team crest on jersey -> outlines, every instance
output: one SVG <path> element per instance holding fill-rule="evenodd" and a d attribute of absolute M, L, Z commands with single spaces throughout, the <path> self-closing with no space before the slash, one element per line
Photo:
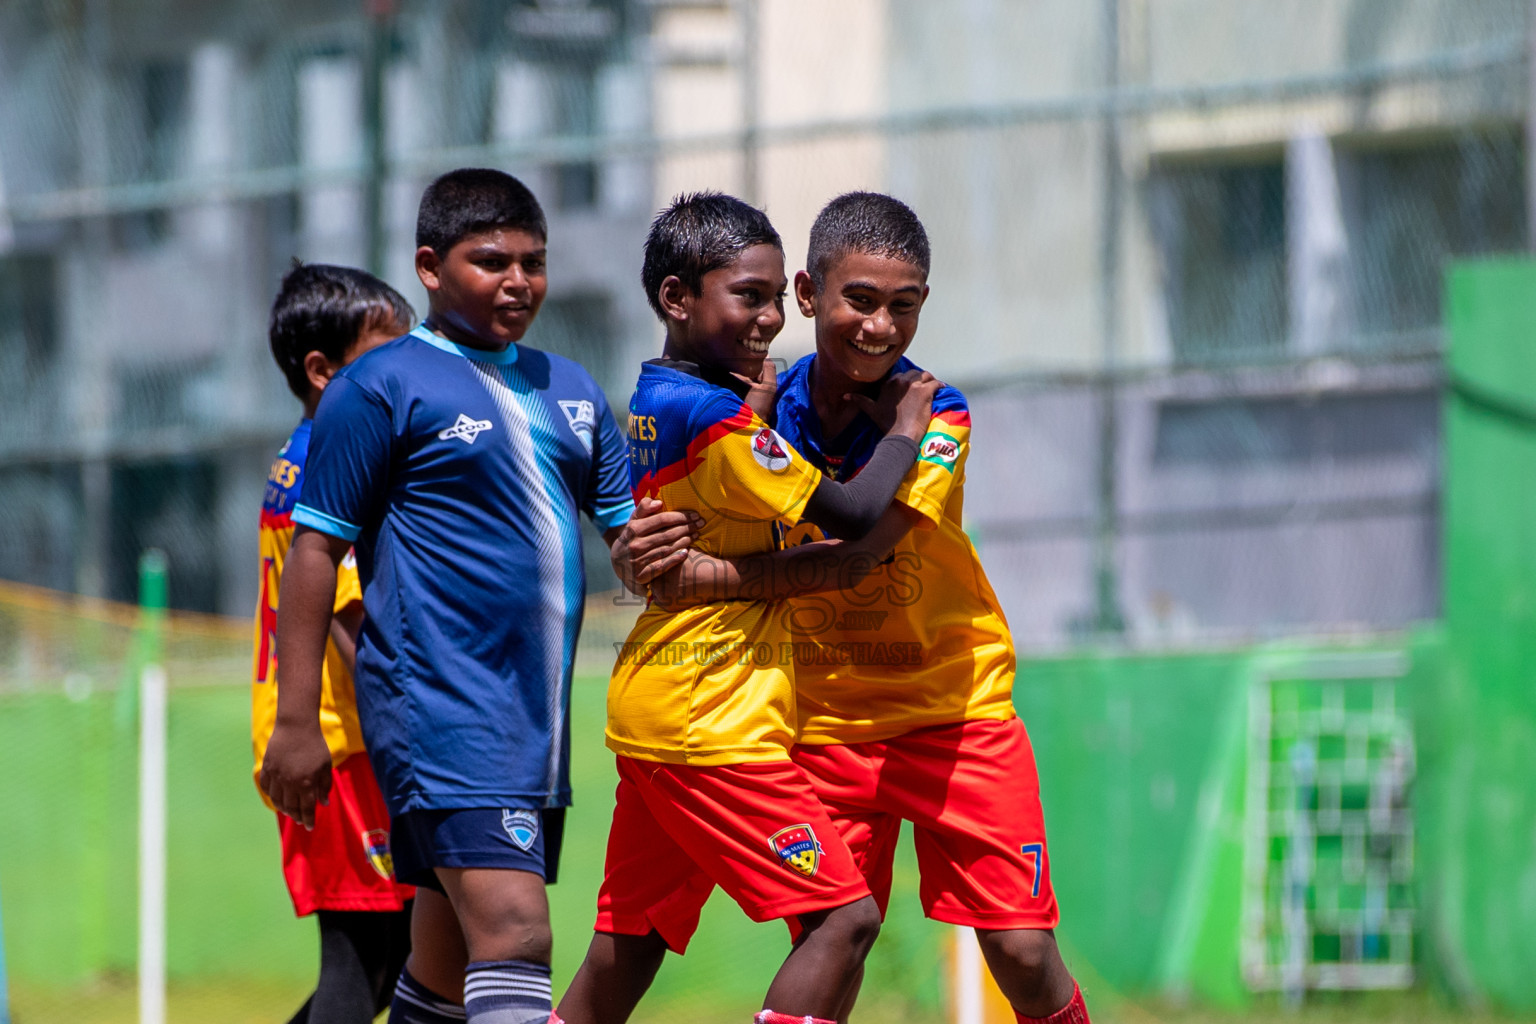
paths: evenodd
<path fill-rule="evenodd" d="M 594 403 L 588 400 L 560 400 L 558 404 L 565 416 L 571 429 L 588 453 L 592 451 L 594 433 L 596 425 L 595 408 Z"/>
<path fill-rule="evenodd" d="M 781 472 L 791 464 L 791 457 L 784 441 L 770 428 L 764 427 L 757 432 L 752 441 L 753 455 L 760 465 L 774 472 Z"/>
<path fill-rule="evenodd" d="M 365 853 L 374 870 L 385 880 L 392 879 L 394 871 L 388 830 L 375 829 L 363 832 L 362 837 Z"/>
<path fill-rule="evenodd" d="M 521 809 L 515 810 L 503 809 L 501 821 L 503 828 L 516 846 L 523 851 L 528 851 L 537 839 L 539 828 L 539 815 L 534 811 Z"/>
<path fill-rule="evenodd" d="M 488 420 L 475 420 L 462 413 L 458 417 L 454 425 L 439 432 L 438 437 L 443 440 L 457 439 L 472 445 L 480 432 L 492 429 L 493 424 Z"/>
<path fill-rule="evenodd" d="M 924 444 L 920 457 L 947 465 L 952 465 L 957 459 L 959 452 L 959 446 L 954 440 L 946 436 L 938 434 L 930 434 Z"/>
<path fill-rule="evenodd" d="M 786 866 L 807 877 L 812 877 L 816 875 L 823 850 L 810 824 L 798 824 L 779 830 L 769 838 L 769 846 Z"/>

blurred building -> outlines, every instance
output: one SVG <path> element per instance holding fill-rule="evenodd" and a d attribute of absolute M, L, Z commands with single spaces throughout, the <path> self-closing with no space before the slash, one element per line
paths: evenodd
<path fill-rule="evenodd" d="M 938 5 L 917 0 L 766 0 L 747 6 L 693 5 L 662 23 L 674 52 L 745 52 L 738 64 L 659 70 L 657 121 L 672 131 L 737 129 L 744 154 L 683 152 L 663 158 L 656 176 L 670 190 L 726 179 L 764 203 L 784 233 L 794 268 L 819 204 L 847 187 L 886 188 L 913 204 L 934 237 L 933 291 L 913 356 L 973 394 L 977 422 L 967 515 L 1018 635 L 1051 647 L 1078 635 L 1129 630 L 1133 642 L 1395 627 L 1439 614 L 1439 434 L 1441 274 L 1447 260 L 1526 247 L 1527 2 L 1296 3 L 1118 0 L 962 0 Z M 781 353 L 809 351 L 809 327 L 792 312 Z"/>
<path fill-rule="evenodd" d="M 588 140 L 600 134 L 644 135 L 648 120 L 645 15 L 622 0 L 380 2 L 20 1 L 0 6 L 0 484 L 0 576 L 131 600 L 138 552 L 159 545 L 170 556 L 174 604 L 244 614 L 255 595 L 255 524 L 267 463 L 300 412 L 265 350 L 266 315 L 278 280 L 294 258 L 367 265 L 371 132 L 377 131 L 386 169 L 378 180 L 380 272 L 424 311 L 425 297 L 412 268 L 415 203 L 426 180 L 453 166 L 490 163 L 523 175 L 546 203 L 551 227 L 551 292 L 530 342 L 579 358 L 623 402 L 626 367 L 651 347 L 654 328 L 642 294 L 631 284 L 653 193 L 647 159 L 595 159 Z M 531 156 L 529 142 L 564 139 L 560 159 Z M 378 87 L 377 121 L 369 121 L 369 82 Z"/>
<path fill-rule="evenodd" d="M 178 604 L 240 612 L 250 602 L 253 511 L 267 459 L 296 413 L 262 347 L 267 299 L 289 258 L 365 260 L 370 151 L 384 164 L 379 193 L 385 276 L 419 300 L 408 260 L 415 196 L 432 173 L 464 163 L 493 163 L 529 177 L 552 211 L 552 296 L 530 340 L 581 358 L 619 403 L 659 335 L 635 282 L 644 227 L 653 208 L 684 188 L 725 187 L 766 205 L 798 270 L 813 215 L 830 195 L 858 186 L 891 190 L 915 206 L 934 238 L 933 292 L 914 356 L 972 394 L 977 426 L 966 515 L 1021 640 L 1045 648 L 1104 632 L 1147 643 L 1301 630 L 1387 629 L 1439 614 L 1440 273 L 1448 259 L 1526 246 L 1527 3 L 1523 0 L 1265 2 L 1261 0 L 838 0 L 413 0 L 375 32 L 361 3 L 15 2 L 0 11 L 0 576 L 129 597 L 137 550 L 156 543 L 170 550 Z M 810 327 L 792 309 L 778 355 L 810 351 Z M 365 116 L 371 67 L 380 68 L 380 150 Z"/>

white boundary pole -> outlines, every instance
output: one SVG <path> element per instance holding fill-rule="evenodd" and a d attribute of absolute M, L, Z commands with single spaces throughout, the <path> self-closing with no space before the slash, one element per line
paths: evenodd
<path fill-rule="evenodd" d="M 956 925 L 954 930 L 955 952 L 954 1002 L 955 1010 L 955 1024 L 984 1024 L 984 984 L 982 958 L 973 929 Z"/>
<path fill-rule="evenodd" d="M 167 680 L 164 667 L 156 663 L 144 666 L 140 679 L 139 849 L 139 885 L 138 988 L 140 1024 L 164 1024 L 166 1016 L 166 730 Z"/>

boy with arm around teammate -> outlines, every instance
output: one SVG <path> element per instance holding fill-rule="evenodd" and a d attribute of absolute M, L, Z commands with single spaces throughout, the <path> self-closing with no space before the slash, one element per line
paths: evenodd
<path fill-rule="evenodd" d="M 829 1020 L 844 1002 L 877 929 L 877 913 L 854 864 L 788 754 L 794 719 L 793 672 L 778 659 L 788 634 L 782 608 L 734 600 L 672 612 L 653 604 L 643 612 L 619 657 L 609 689 L 608 746 L 617 754 L 620 781 L 593 943 L 558 1011 L 569 1024 L 622 1024 L 649 985 L 667 949 L 683 952 L 712 887 L 720 884 L 754 920 L 794 919 L 800 937 L 767 992 L 759 1022 Z M 869 533 L 913 459 L 935 383 L 916 375 L 893 383 L 897 420 L 859 482 L 830 484 L 779 438 L 747 404 L 750 380 L 763 372 L 768 347 L 783 325 L 784 260 L 778 236 L 761 212 L 730 196 L 708 193 L 681 197 L 656 218 L 647 241 L 643 283 L 668 332 L 663 358 L 645 363 L 630 409 L 630 477 L 635 495 L 659 496 L 672 508 L 700 515 L 699 548 L 729 557 L 775 550 L 783 528 L 808 518 L 851 540 Z"/>
<path fill-rule="evenodd" d="M 711 599 L 737 580 L 753 583 L 758 597 L 795 596 L 796 624 L 820 624 L 795 636 L 798 713 L 794 761 L 806 772 L 883 909 L 889 897 L 895 844 L 901 819 L 913 821 L 925 911 L 933 919 L 976 928 L 984 956 L 1020 1021 L 1087 1024 L 1087 1007 L 1053 940 L 1059 913 L 1053 893 L 1037 773 L 1027 733 L 1012 707 L 1015 661 L 1012 640 L 996 597 L 961 524 L 963 478 L 969 447 L 970 417 L 963 394 L 948 386 L 938 392 L 919 456 L 881 524 L 894 539 L 887 559 L 856 586 L 799 587 L 761 556 L 728 566 L 696 553 L 660 585 L 679 601 L 699 600 L 691 577 L 701 576 Z M 816 351 L 782 376 L 776 402 L 778 431 L 816 466 L 837 479 L 847 479 L 867 467 L 880 427 L 848 396 L 913 367 L 906 358 L 928 290 L 929 246 L 922 224 L 908 207 L 889 196 L 853 192 L 828 202 L 812 228 L 806 271 L 796 274 L 795 289 L 801 312 L 816 321 Z M 813 528 L 790 538 L 814 540 Z M 852 995 L 837 1016 L 846 1021 Z M 628 537 L 622 551 L 644 542 Z"/>

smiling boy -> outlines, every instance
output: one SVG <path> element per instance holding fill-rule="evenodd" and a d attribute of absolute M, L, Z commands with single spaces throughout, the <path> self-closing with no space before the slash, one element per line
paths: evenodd
<path fill-rule="evenodd" d="M 789 633 L 783 605 L 723 600 L 674 611 L 651 602 L 624 643 L 609 686 L 607 744 L 616 755 L 620 780 L 593 943 L 558 1011 L 569 1024 L 622 1024 L 649 985 L 668 948 L 683 953 L 710 891 L 718 884 L 755 920 L 790 919 L 798 939 L 768 990 L 759 1023 L 828 1021 L 845 1001 L 878 929 L 878 911 L 851 857 L 789 754 L 795 719 L 793 667 L 782 659 Z M 696 548 L 727 559 L 780 550 L 783 529 L 804 520 L 854 542 L 870 533 L 916 456 L 916 441 L 930 418 L 932 378 L 916 374 L 893 381 L 885 396 L 894 421 L 857 482 L 833 484 L 788 445 L 745 403 L 753 380 L 763 374 L 769 346 L 783 325 L 784 266 L 780 238 L 762 212 L 728 195 L 704 193 L 679 198 L 656 218 L 647 239 L 642 279 L 653 308 L 667 329 L 663 358 L 645 363 L 630 407 L 631 481 L 635 495 L 659 497 L 673 510 L 690 510 L 702 518 Z M 812 545 L 795 557 L 814 562 L 822 553 Z"/>
<path fill-rule="evenodd" d="M 357 696 L 366 742 L 393 821 L 394 864 L 400 880 L 445 892 L 459 921 L 470 962 L 463 975 L 464 1009 L 470 1024 L 547 1024 L 551 933 L 544 886 L 556 878 L 564 808 L 570 802 L 567 713 L 571 666 L 585 592 L 577 513 L 585 512 L 610 540 L 630 511 L 625 444 L 596 382 L 569 360 L 520 345 L 547 292 L 545 217 L 523 183 L 499 171 L 466 169 L 441 176 L 423 194 L 417 226 L 416 269 L 431 301 L 426 322 L 334 376 L 317 411 L 309 467 L 293 520 L 299 525 L 283 580 L 278 629 L 280 675 L 277 720 L 260 779 L 275 806 L 309 827 L 330 783 L 330 760 L 317 726 L 319 671 L 339 560 L 355 544 L 366 612 L 357 658 Z M 435 1021 L 453 1018 L 451 993 L 413 985 L 406 974 L 392 1019 Z"/>
<path fill-rule="evenodd" d="M 693 555 L 666 583 L 685 600 L 741 595 L 730 581 L 754 580 L 756 597 L 790 597 L 794 609 L 798 719 L 794 761 L 807 775 L 884 912 L 890 894 L 894 851 L 902 819 L 913 823 L 925 913 L 937 920 L 975 928 L 983 955 L 1021 1023 L 1087 1024 L 1086 1006 L 1058 951 L 1053 931 L 1058 921 L 1035 764 L 1027 732 L 1012 708 L 1015 654 L 1003 612 L 962 525 L 962 493 L 970 432 L 969 409 L 961 392 L 946 386 L 938 391 L 916 465 L 907 475 L 876 532 L 892 539 L 885 562 L 854 585 L 791 593 L 760 556 L 725 564 Z M 796 274 L 795 293 L 801 313 L 815 319 L 816 352 L 791 367 L 778 383 L 776 430 L 830 478 L 844 481 L 867 472 L 882 430 L 856 395 L 915 367 L 905 358 L 928 294 L 929 243 L 914 211 L 890 196 L 858 191 L 837 197 L 825 206 L 812 227 L 806 270 Z M 816 541 L 822 532 L 809 525 L 793 531 L 791 541 Z M 643 562 L 645 545 L 638 536 L 619 546 Z M 853 1005 L 853 992 L 836 1016 L 845 1021 Z M 650 531 L 639 519 L 626 533 Z"/>

